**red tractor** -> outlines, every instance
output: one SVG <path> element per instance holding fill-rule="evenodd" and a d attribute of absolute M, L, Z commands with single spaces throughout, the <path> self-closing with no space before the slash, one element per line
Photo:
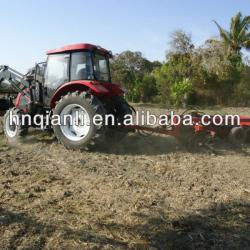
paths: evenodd
<path fill-rule="evenodd" d="M 0 112 L 5 112 L 4 121 L 4 131 L 7 138 L 10 142 L 16 141 L 16 139 L 27 134 L 29 127 L 39 127 L 33 118 L 37 116 L 42 117 L 39 124 L 45 124 L 44 129 L 53 130 L 58 140 L 66 147 L 72 149 L 82 149 L 89 148 L 97 142 L 105 138 L 106 140 L 111 138 L 117 140 L 124 136 L 127 132 L 139 130 L 171 135 L 182 141 L 186 138 L 189 143 L 193 144 L 195 142 L 191 138 L 198 135 L 207 135 L 225 137 L 229 137 L 235 143 L 240 144 L 245 142 L 250 132 L 250 117 L 240 117 L 240 124 L 231 126 L 227 126 L 223 123 L 219 126 L 214 122 L 209 125 L 205 125 L 201 124 L 201 116 L 199 112 L 192 112 L 192 117 L 193 125 L 187 127 L 182 124 L 174 126 L 145 127 L 136 125 L 128 126 L 122 126 L 126 115 L 131 114 L 134 110 L 124 99 L 125 89 L 117 84 L 111 83 L 109 60 L 112 57 L 111 52 L 97 46 L 89 44 L 76 44 L 53 50 L 48 52 L 47 62 L 37 64 L 25 76 L 7 66 L 0 66 L 0 94 L 6 96 L 0 99 Z M 59 118 L 70 116 L 70 121 L 66 120 L 60 124 L 53 124 L 52 119 L 56 114 Z M 98 115 L 104 122 L 97 124 L 93 122 L 93 118 Z M 107 115 L 112 115 L 112 122 L 106 122 Z M 28 122 L 24 119 L 27 114 L 32 122 Z"/>
<path fill-rule="evenodd" d="M 132 107 L 125 101 L 124 97 L 125 89 L 119 85 L 111 82 L 111 78 L 109 60 L 112 56 L 111 52 L 98 46 L 87 44 L 75 44 L 46 52 L 48 56 L 47 62 L 37 64 L 25 76 L 7 66 L 0 66 L 0 92 L 7 94 L 4 99 L 0 99 L 1 110 L 7 110 L 4 117 L 4 131 L 6 136 L 9 141 L 13 141 L 19 137 L 27 134 L 28 128 L 28 124 L 19 122 L 24 115 L 29 114 L 33 119 L 36 114 L 47 115 L 71 115 L 73 121 L 80 121 L 84 120 L 84 123 L 68 123 L 60 125 L 55 125 L 51 124 L 45 128 L 53 130 L 58 140 L 66 147 L 72 149 L 84 149 L 89 147 L 106 135 L 113 137 L 118 128 L 118 124 L 122 123 L 125 115 L 132 113 Z M 103 117 L 108 114 L 112 114 L 115 118 L 115 124 L 109 126 L 102 124 L 97 126 L 93 122 L 93 117 L 97 114 Z M 11 112 L 16 115 L 17 119 L 10 120 Z M 37 126 L 33 123 L 29 125 L 35 127 Z"/>

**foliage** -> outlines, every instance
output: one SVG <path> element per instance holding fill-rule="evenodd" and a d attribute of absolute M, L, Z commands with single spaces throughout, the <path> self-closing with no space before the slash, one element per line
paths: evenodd
<path fill-rule="evenodd" d="M 178 106 L 186 102 L 187 102 L 189 96 L 193 91 L 193 86 L 191 81 L 187 78 L 186 78 L 182 80 L 182 81 L 174 83 L 172 87 L 171 88 L 171 97 L 174 104 Z"/>
<path fill-rule="evenodd" d="M 120 54 L 115 55 L 111 63 L 112 76 L 113 82 L 117 82 L 121 83 L 130 90 L 128 97 L 129 100 L 135 102 L 144 101 L 150 101 L 151 97 L 157 93 L 156 87 L 155 78 L 150 74 L 153 70 L 162 66 L 160 62 L 156 61 L 152 62 L 143 57 L 142 53 L 140 52 L 125 51 Z"/>
<path fill-rule="evenodd" d="M 238 53 L 239 53 L 242 48 L 250 49 L 250 34 L 248 30 L 250 25 L 250 16 L 248 16 L 242 17 L 241 11 L 231 19 L 231 21 L 230 30 L 228 31 L 223 28 L 215 21 L 214 21 L 219 30 L 221 38 L 223 39 L 224 43 L 230 47 L 233 50 Z"/>
<path fill-rule="evenodd" d="M 231 98 L 233 93 L 233 90 L 240 80 L 240 76 L 243 64 L 240 56 L 233 51 L 227 49 L 222 41 L 213 39 L 207 41 L 204 45 L 196 49 L 192 55 L 191 66 L 192 64 L 193 70 L 192 80 L 194 83 L 196 92 L 202 97 L 203 101 L 207 102 L 211 102 L 219 104 L 227 104 Z"/>
<path fill-rule="evenodd" d="M 235 102 L 237 104 L 245 106 L 250 105 L 250 68 L 249 66 L 245 66 L 243 70 L 242 70 L 240 83 L 236 86 L 233 99 Z"/>
<path fill-rule="evenodd" d="M 178 29 L 180 30 L 175 30 L 175 31 L 171 33 L 171 39 L 169 43 L 171 48 L 171 51 L 175 53 L 190 53 L 194 47 L 193 42 L 192 44 L 191 34 L 188 34 L 184 32 L 185 31 Z"/>
<path fill-rule="evenodd" d="M 169 69 L 169 65 L 167 63 L 163 65 L 161 66 L 163 67 L 157 68 L 154 72 L 154 76 L 156 80 L 156 87 L 158 91 L 158 95 L 157 98 L 160 103 L 169 103 L 170 89 Z"/>
<path fill-rule="evenodd" d="M 243 58 L 241 52 L 241 48 L 250 48 L 250 35 L 248 31 L 250 23 L 250 16 L 242 17 L 241 12 L 231 19 L 230 32 L 224 29 L 215 22 L 220 32 L 220 39 L 208 39 L 201 47 L 195 47 L 192 41 L 191 35 L 181 30 L 177 30 L 171 33 L 169 44 L 170 48 L 166 54 L 166 62 L 162 63 L 157 61 L 151 62 L 144 57 L 141 52 L 124 51 L 120 54 L 115 55 L 111 63 L 113 81 L 120 83 L 129 89 L 128 100 L 134 102 L 159 102 L 167 104 L 181 105 L 188 100 L 189 104 L 222 104 L 230 105 L 238 103 L 244 105 L 249 104 L 250 98 L 250 72 L 249 61 Z"/>

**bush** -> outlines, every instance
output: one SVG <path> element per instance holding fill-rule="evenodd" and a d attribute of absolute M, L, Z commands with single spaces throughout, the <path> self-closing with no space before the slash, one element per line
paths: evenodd
<path fill-rule="evenodd" d="M 236 86 L 233 99 L 235 100 L 236 104 L 246 106 L 250 104 L 250 68 L 247 66 L 246 66 L 243 71 L 241 75 L 241 79 L 240 83 Z"/>
<path fill-rule="evenodd" d="M 174 104 L 178 106 L 179 106 L 182 104 L 186 105 L 190 96 L 193 92 L 193 86 L 191 81 L 187 78 L 186 78 L 181 81 L 174 84 L 171 88 L 171 98 Z"/>

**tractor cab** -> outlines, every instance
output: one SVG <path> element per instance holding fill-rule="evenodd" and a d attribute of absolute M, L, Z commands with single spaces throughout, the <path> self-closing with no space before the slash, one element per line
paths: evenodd
<path fill-rule="evenodd" d="M 111 57 L 111 53 L 99 47 L 93 45 L 87 44 L 79 44 L 65 47 L 61 49 L 53 50 L 48 52 L 47 66 L 47 70 L 45 76 L 45 85 L 52 85 L 57 86 L 65 82 L 71 81 L 82 80 L 92 80 L 107 82 L 111 82 L 110 72 L 109 65 L 109 58 Z"/>
<path fill-rule="evenodd" d="M 111 77 L 109 63 L 109 58 L 112 57 L 111 52 L 104 49 L 98 46 L 93 45 L 89 44 L 78 44 L 74 45 L 70 45 L 59 49 L 52 50 L 47 53 L 48 55 L 46 69 L 44 76 L 44 86 L 45 90 L 44 97 L 45 104 L 50 105 L 51 97 L 53 100 L 53 95 L 57 93 L 55 92 L 65 84 L 71 88 L 73 88 L 73 84 L 81 83 L 84 90 L 84 86 L 89 88 L 93 90 L 91 87 L 93 82 L 103 84 L 107 83 L 111 83 Z"/>

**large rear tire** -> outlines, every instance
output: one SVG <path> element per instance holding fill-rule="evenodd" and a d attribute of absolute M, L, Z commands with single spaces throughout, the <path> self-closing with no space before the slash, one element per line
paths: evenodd
<path fill-rule="evenodd" d="M 106 111 L 101 101 L 96 97 L 90 94 L 85 92 L 81 93 L 77 92 L 73 92 L 75 93 L 70 93 L 62 97 L 58 103 L 53 111 L 53 115 L 59 115 L 61 120 L 61 125 L 53 125 L 54 132 L 59 142 L 63 144 L 66 148 L 71 149 L 89 149 L 93 147 L 97 142 L 102 140 L 102 138 L 106 131 L 106 128 L 103 123 L 97 126 L 93 123 L 93 119 L 95 115 L 99 115 L 104 118 Z M 72 120 L 64 118 L 67 115 L 71 115 Z M 66 124 L 62 123 L 64 119 L 66 120 Z"/>
<path fill-rule="evenodd" d="M 110 126 L 108 131 L 106 134 L 106 141 L 109 143 L 118 143 L 123 140 L 122 139 L 126 137 L 129 131 L 128 129 L 123 128 L 123 126 L 124 120 L 126 115 L 132 115 L 133 111 L 133 109 L 122 96 L 115 96 L 114 98 L 113 96 L 114 108 L 115 110 L 114 115 L 116 118 L 116 124 L 113 125 L 115 126 Z"/>

